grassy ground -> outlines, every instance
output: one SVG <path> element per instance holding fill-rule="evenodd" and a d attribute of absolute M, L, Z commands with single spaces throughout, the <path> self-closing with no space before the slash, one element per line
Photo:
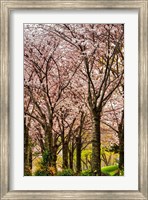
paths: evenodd
<path fill-rule="evenodd" d="M 101 172 L 106 175 L 112 176 L 116 175 L 119 171 L 118 166 L 116 165 L 111 165 L 113 166 L 109 166 L 103 167 L 101 168 Z"/>

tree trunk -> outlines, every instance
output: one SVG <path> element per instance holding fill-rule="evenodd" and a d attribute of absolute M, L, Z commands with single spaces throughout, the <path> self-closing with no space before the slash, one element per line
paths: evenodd
<path fill-rule="evenodd" d="M 73 164 L 74 150 L 74 144 L 72 140 L 71 150 L 70 148 L 69 153 L 69 166 L 72 171 L 73 169 Z"/>
<path fill-rule="evenodd" d="M 120 142 L 119 146 L 120 144 L 119 149 L 119 154 L 120 152 L 119 161 L 119 168 L 121 171 L 124 167 L 124 138 L 123 136 L 120 140 Z"/>
<path fill-rule="evenodd" d="M 72 171 L 73 169 L 73 157 L 71 149 L 69 152 L 69 166 Z"/>
<path fill-rule="evenodd" d="M 30 173 L 32 176 L 32 150 L 30 146 L 29 147 L 29 163 Z"/>
<path fill-rule="evenodd" d="M 68 143 L 65 139 L 64 127 L 64 123 L 63 125 L 63 129 L 61 133 L 62 148 L 62 161 L 63 159 L 62 168 L 64 169 L 68 168 Z"/>
<path fill-rule="evenodd" d="M 28 128 L 25 123 L 24 126 L 24 167 L 28 165 L 28 159 L 29 147 L 28 149 L 29 145 L 29 141 Z"/>
<path fill-rule="evenodd" d="M 29 130 L 27 126 L 26 125 L 26 119 L 24 119 L 24 175 L 28 176 L 31 175 L 30 170 L 29 160 L 30 154 L 29 156 L 30 152 L 30 148 L 29 144 L 30 146 L 29 141 Z"/>
<path fill-rule="evenodd" d="M 123 110 L 122 115 L 121 122 L 119 126 L 119 169 L 122 170 L 124 169 L 124 112 Z"/>
<path fill-rule="evenodd" d="M 57 160 L 57 152 L 58 148 L 56 135 L 54 135 L 53 140 L 53 153 L 52 166 L 54 167 L 55 171 L 56 172 L 57 172 L 57 168 L 56 164 Z"/>
<path fill-rule="evenodd" d="M 45 164 L 47 167 L 52 166 L 53 156 L 53 143 L 52 128 L 52 124 L 51 124 L 47 126 L 46 125 L 45 134 L 45 150 L 47 158 L 46 157 Z"/>
<path fill-rule="evenodd" d="M 101 158 L 100 153 L 101 139 L 100 134 L 101 136 L 100 129 L 100 113 L 96 112 L 93 112 L 93 128 L 92 145 L 92 171 L 93 175 L 96 175 L 101 176 Z"/>
<path fill-rule="evenodd" d="M 63 145 L 63 169 L 64 169 L 68 168 L 68 143 L 66 140 Z"/>
<path fill-rule="evenodd" d="M 80 174 L 81 170 L 81 136 L 77 136 L 79 137 L 76 137 L 76 162 L 77 170 L 77 174 Z"/>
<path fill-rule="evenodd" d="M 56 163 L 57 159 L 57 146 L 56 144 L 53 148 L 53 156 L 52 165 L 55 169 L 56 173 L 57 171 Z"/>

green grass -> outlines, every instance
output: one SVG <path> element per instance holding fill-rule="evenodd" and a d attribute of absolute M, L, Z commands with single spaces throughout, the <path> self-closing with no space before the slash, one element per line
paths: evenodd
<path fill-rule="evenodd" d="M 118 165 L 113 165 L 111 166 L 102 167 L 101 169 L 101 172 L 106 175 L 113 176 L 117 174 L 118 172 Z"/>

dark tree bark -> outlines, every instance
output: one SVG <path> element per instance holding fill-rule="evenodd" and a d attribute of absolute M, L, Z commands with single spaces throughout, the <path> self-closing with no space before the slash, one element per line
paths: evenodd
<path fill-rule="evenodd" d="M 92 171 L 94 175 L 99 175 L 100 177 L 101 173 L 101 160 L 100 151 L 101 139 L 100 134 L 101 136 L 100 129 L 100 114 L 97 112 L 93 112 L 93 129 L 92 144 Z"/>
<path fill-rule="evenodd" d="M 53 124 L 52 119 L 53 121 L 52 116 L 50 116 L 49 124 L 47 124 L 43 127 L 45 131 L 45 150 L 47 153 L 47 157 L 45 165 L 48 167 L 51 167 L 53 162 L 53 156 L 54 158 L 53 154 L 54 150 L 53 152 L 53 139 L 52 128 Z"/>
<path fill-rule="evenodd" d="M 26 125 L 26 120 L 24 117 L 24 166 L 27 166 L 28 164 L 28 154 L 29 150 L 28 152 L 29 143 L 29 139 L 28 128 Z"/>
<path fill-rule="evenodd" d="M 31 151 L 29 141 L 29 129 L 26 124 L 26 118 L 24 118 L 24 174 L 28 176 L 32 174 L 31 173 L 32 165 L 30 165 L 30 153 Z"/>
<path fill-rule="evenodd" d="M 122 170 L 123 170 L 124 166 L 124 110 L 122 113 L 121 123 L 120 121 L 119 128 L 118 127 L 119 130 L 119 169 Z"/>
<path fill-rule="evenodd" d="M 58 146 L 56 144 L 53 148 L 53 154 L 52 165 L 55 169 L 56 172 L 57 170 L 56 164 L 57 158 L 57 152 Z"/>
<path fill-rule="evenodd" d="M 81 112 L 80 124 L 79 133 L 77 137 L 76 138 L 76 152 L 77 158 L 76 162 L 77 174 L 81 174 L 80 173 L 82 169 L 81 168 L 81 158 L 82 144 L 82 132 L 84 124 L 85 119 L 85 115 L 84 112 Z"/>
<path fill-rule="evenodd" d="M 68 167 L 68 144 L 66 140 L 63 145 L 63 169 L 69 168 Z"/>
<path fill-rule="evenodd" d="M 32 171 L 32 150 L 30 146 L 29 147 L 29 163 L 30 171 Z"/>
<path fill-rule="evenodd" d="M 81 146 L 82 148 L 81 140 L 81 136 L 77 136 L 79 137 L 76 137 L 76 162 L 77 174 L 80 174 L 81 170 Z"/>
<path fill-rule="evenodd" d="M 73 159 L 74 155 L 74 143 L 72 139 L 71 145 L 71 149 L 69 149 L 69 166 L 72 171 L 73 169 L 73 161 L 74 157 Z"/>
<path fill-rule="evenodd" d="M 64 126 L 63 120 L 62 122 L 62 127 L 63 129 L 61 133 L 62 148 L 62 161 L 63 159 L 62 168 L 64 169 L 68 168 L 68 143 L 65 139 Z"/>
<path fill-rule="evenodd" d="M 69 166 L 72 171 L 73 169 L 73 153 L 70 149 L 69 154 Z"/>

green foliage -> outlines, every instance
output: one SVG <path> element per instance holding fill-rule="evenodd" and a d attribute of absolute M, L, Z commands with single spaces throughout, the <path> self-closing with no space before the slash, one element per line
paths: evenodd
<path fill-rule="evenodd" d="M 92 171 L 90 170 L 85 170 L 81 172 L 80 176 L 93 176 Z"/>
<path fill-rule="evenodd" d="M 45 166 L 41 165 L 40 168 L 39 168 L 34 172 L 34 176 L 54 176 L 56 172 L 55 168 L 54 167 L 50 167 L 46 168 Z"/>
<path fill-rule="evenodd" d="M 90 158 L 91 158 L 92 152 L 92 150 L 90 149 L 86 149 L 84 150 L 83 150 L 81 155 L 82 157 L 83 158 L 87 156 Z"/>
<path fill-rule="evenodd" d="M 112 165 L 114 166 L 110 166 L 102 167 L 101 170 L 102 173 L 108 176 L 114 176 L 119 175 L 119 170 L 118 165 Z"/>
<path fill-rule="evenodd" d="M 119 170 L 118 165 L 114 165 L 110 166 L 102 167 L 101 170 L 102 175 L 109 176 L 120 176 L 118 175 L 123 176 L 124 175 L 124 171 L 123 170 L 119 172 Z M 93 174 L 91 170 L 85 170 L 81 172 L 80 176 L 93 176 Z"/>
<path fill-rule="evenodd" d="M 57 176 L 74 176 L 74 172 L 70 169 L 65 169 L 62 171 L 57 173 Z"/>
<path fill-rule="evenodd" d="M 118 154 L 116 150 L 116 152 L 112 149 L 110 148 L 112 147 L 101 147 L 101 158 L 104 163 L 106 166 L 118 164 L 119 154 L 119 152 Z"/>
<path fill-rule="evenodd" d="M 35 157 L 39 157 L 40 156 L 40 152 L 33 152 L 33 156 Z"/>
<path fill-rule="evenodd" d="M 47 166 L 46 168 L 47 164 L 48 156 L 48 151 L 44 151 L 42 159 L 41 157 L 36 164 L 36 168 L 33 174 L 35 176 L 49 176 L 49 174 L 47 170 Z"/>
<path fill-rule="evenodd" d="M 39 169 L 34 172 L 34 176 L 49 176 L 46 170 L 44 169 Z"/>
<path fill-rule="evenodd" d="M 54 167 L 50 166 L 48 166 L 48 151 L 45 151 L 42 158 L 39 158 L 35 164 L 36 166 L 35 172 L 32 174 L 35 176 L 54 176 L 56 172 L 56 169 Z"/>
<path fill-rule="evenodd" d="M 86 159 L 91 160 L 92 152 L 92 150 L 90 149 L 86 149 L 82 151 L 81 156 L 84 161 Z"/>
<path fill-rule="evenodd" d="M 43 154 L 43 162 L 45 165 L 48 161 L 49 157 L 49 151 L 47 150 L 45 150 Z"/>

